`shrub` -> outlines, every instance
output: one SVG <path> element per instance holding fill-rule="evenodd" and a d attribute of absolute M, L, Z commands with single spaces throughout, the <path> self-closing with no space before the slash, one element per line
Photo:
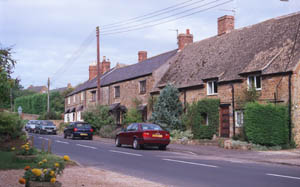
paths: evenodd
<path fill-rule="evenodd" d="M 58 132 L 59 130 L 59 132 L 63 132 L 65 127 L 69 124 L 67 123 L 62 122 L 62 123 L 59 124 Z"/>
<path fill-rule="evenodd" d="M 119 130 L 119 129 L 116 128 L 116 125 L 106 125 L 102 127 L 101 128 L 99 132 L 99 135 L 104 138 L 115 138 L 116 135 Z"/>
<path fill-rule="evenodd" d="M 183 123 L 184 123 L 186 127 L 191 129 L 194 136 L 192 137 L 195 139 L 210 139 L 212 138 L 214 134 L 218 134 L 219 120 L 219 107 L 220 101 L 217 99 L 203 99 L 188 106 L 187 108 L 187 112 L 184 116 L 183 119 Z M 208 124 L 206 124 L 206 119 L 204 119 L 204 116 L 207 116 Z"/>
<path fill-rule="evenodd" d="M 245 110 L 244 121 L 245 135 L 248 140 L 249 141 L 255 144 L 258 144 L 268 146 L 284 145 L 288 143 L 288 113 L 287 107 L 283 105 L 278 105 L 270 104 L 264 105 L 257 103 L 247 103 Z"/>
<path fill-rule="evenodd" d="M 23 134 L 22 129 L 24 125 L 22 122 L 22 121 L 18 115 L 16 114 L 11 113 L 7 112 L 0 112 L 0 136 L 2 140 L 7 141 L 11 140 L 12 139 L 16 139 L 20 137 Z"/>
<path fill-rule="evenodd" d="M 129 110 L 126 114 L 124 120 L 125 125 L 127 125 L 131 123 L 140 122 L 142 122 L 142 116 L 140 112 L 135 108 L 133 108 Z"/>
<path fill-rule="evenodd" d="M 114 125 L 114 119 L 110 113 L 109 112 L 109 108 L 108 106 L 100 105 L 96 105 L 98 106 L 88 108 L 88 110 L 84 111 L 82 115 L 84 121 L 92 125 L 93 129 L 95 129 L 98 133 L 101 128 L 102 127 L 106 125 Z"/>
<path fill-rule="evenodd" d="M 185 139 L 188 140 L 192 138 L 193 136 L 192 131 L 190 130 L 183 131 L 179 130 L 172 130 L 170 133 L 172 139 L 177 140 L 181 140 Z"/>
<path fill-rule="evenodd" d="M 180 118 L 183 112 L 182 104 L 179 99 L 179 92 L 177 88 L 171 85 L 167 85 L 161 92 L 156 103 L 155 103 L 153 112 L 150 120 L 157 124 L 158 124 L 167 129 L 181 129 L 183 128 L 181 119 Z"/>

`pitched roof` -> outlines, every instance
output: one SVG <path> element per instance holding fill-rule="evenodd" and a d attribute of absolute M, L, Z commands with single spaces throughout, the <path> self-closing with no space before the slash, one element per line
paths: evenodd
<path fill-rule="evenodd" d="M 58 88 L 50 90 L 50 92 L 57 92 L 61 93 L 68 89 L 68 87 L 60 87 L 62 88 Z"/>
<path fill-rule="evenodd" d="M 300 18 L 300 12 L 272 19 L 244 28 L 234 30 L 227 34 L 216 36 L 187 45 L 182 51 L 177 53 L 174 57 L 169 60 L 169 68 L 160 81 L 158 86 L 163 86 L 168 83 L 172 83 L 179 88 L 187 87 L 202 84 L 204 79 L 218 78 L 219 82 L 236 80 L 241 79 L 243 73 L 260 72 L 264 75 L 288 71 L 292 71 L 300 58 L 300 34 L 299 32 L 294 51 L 294 56 L 289 63 L 292 49 L 294 44 Z"/>
<path fill-rule="evenodd" d="M 110 85 L 115 83 L 124 81 L 151 74 L 151 73 L 163 64 L 169 59 L 176 54 L 177 50 L 178 49 L 176 49 L 147 59 L 141 62 L 131 65 L 123 67 L 118 68 L 114 68 L 107 72 L 101 76 L 101 87 Z M 93 78 L 95 79 L 89 80 L 87 81 L 78 86 L 74 91 L 67 95 L 68 96 L 74 95 L 75 94 L 87 89 L 96 88 L 97 86 L 97 78 Z"/>
<path fill-rule="evenodd" d="M 46 86 L 29 86 L 27 89 L 27 90 L 35 92 L 40 92 L 44 89 L 48 89 L 47 88 Z"/>

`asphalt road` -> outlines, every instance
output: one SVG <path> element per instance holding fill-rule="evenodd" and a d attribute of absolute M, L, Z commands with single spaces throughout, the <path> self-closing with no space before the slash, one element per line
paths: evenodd
<path fill-rule="evenodd" d="M 241 187 L 300 187 L 300 168 L 296 167 L 279 165 L 249 163 L 229 161 L 224 161 L 201 159 L 201 156 L 191 154 L 167 151 L 162 151 L 154 149 L 140 150 L 134 150 L 130 147 L 116 147 L 112 144 L 105 143 L 98 141 L 65 139 L 61 136 L 57 135 L 49 135 L 29 134 L 34 136 L 34 143 L 37 148 L 41 148 L 42 141 L 52 140 L 52 152 L 59 155 L 69 155 L 71 159 L 76 161 L 82 165 L 105 169 L 145 179 L 172 186 L 189 187 L 213 187 L 218 186 Z"/>

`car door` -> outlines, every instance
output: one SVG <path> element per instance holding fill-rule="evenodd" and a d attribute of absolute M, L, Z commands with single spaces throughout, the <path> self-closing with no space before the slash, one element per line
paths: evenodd
<path fill-rule="evenodd" d="M 71 136 L 72 131 L 73 127 L 73 126 L 72 122 L 71 124 L 67 126 L 66 134 L 69 136 Z"/>
<path fill-rule="evenodd" d="M 133 124 L 131 127 L 129 132 L 128 133 L 128 145 L 132 145 L 133 143 L 134 137 L 135 137 L 138 130 L 138 124 Z"/>
<path fill-rule="evenodd" d="M 122 132 L 120 137 L 121 139 L 121 144 L 129 144 L 129 137 L 130 129 L 132 128 L 133 124 L 131 124 L 128 126 L 127 127 L 124 132 Z"/>

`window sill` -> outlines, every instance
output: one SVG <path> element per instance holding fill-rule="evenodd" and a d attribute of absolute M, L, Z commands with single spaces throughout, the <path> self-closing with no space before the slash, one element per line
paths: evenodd
<path fill-rule="evenodd" d="M 219 94 L 217 93 L 214 93 L 210 94 L 206 94 L 209 96 L 217 96 Z"/>

